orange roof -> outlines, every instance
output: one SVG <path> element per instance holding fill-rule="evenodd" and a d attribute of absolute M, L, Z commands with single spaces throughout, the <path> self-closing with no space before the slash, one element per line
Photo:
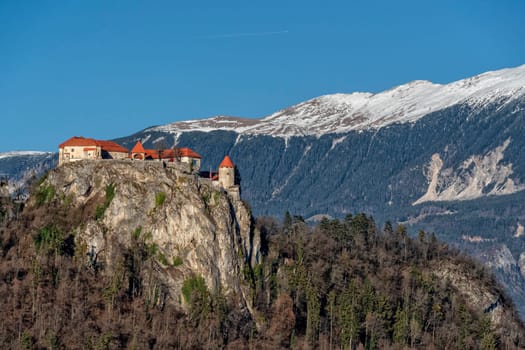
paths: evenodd
<path fill-rule="evenodd" d="M 149 149 L 145 149 L 145 158 L 156 159 L 158 159 L 158 154 L 157 150 Z"/>
<path fill-rule="evenodd" d="M 226 155 L 222 161 L 219 166 L 219 168 L 234 168 L 234 165 L 232 161 L 228 155 Z"/>
<path fill-rule="evenodd" d="M 131 153 L 146 153 L 146 152 L 141 142 L 139 141 L 138 140 L 133 148 L 132 147 Z"/>
<path fill-rule="evenodd" d="M 63 148 L 69 146 L 69 147 L 80 146 L 96 146 L 96 140 L 91 138 L 87 138 L 74 136 L 59 145 L 59 148 Z"/>
<path fill-rule="evenodd" d="M 177 148 L 175 149 L 167 149 L 161 150 L 161 155 L 163 159 L 170 159 L 178 157 L 184 157 L 201 158 L 201 156 L 189 148 Z M 147 158 L 158 159 L 159 157 L 159 151 L 154 149 L 146 149 L 145 152 Z"/>
<path fill-rule="evenodd" d="M 202 158 L 199 154 L 195 152 L 191 149 L 186 147 L 182 148 L 177 148 L 178 152 L 180 152 L 180 156 L 184 157 L 199 158 L 199 159 Z"/>
<path fill-rule="evenodd" d="M 112 141 L 103 141 L 97 140 L 97 145 L 101 147 L 103 151 L 113 152 L 128 153 L 128 150 L 122 146 Z"/>
<path fill-rule="evenodd" d="M 122 146 L 112 141 L 107 141 L 97 140 L 90 138 L 79 137 L 75 136 L 67 140 L 59 145 L 59 148 L 79 146 L 90 147 L 90 146 L 101 147 L 102 150 L 109 152 L 115 152 L 128 153 L 128 150 Z"/>

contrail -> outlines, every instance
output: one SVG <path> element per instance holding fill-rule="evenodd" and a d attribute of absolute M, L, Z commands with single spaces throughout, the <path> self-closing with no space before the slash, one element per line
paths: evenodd
<path fill-rule="evenodd" d="M 253 37 L 268 36 L 286 34 L 290 31 L 286 30 L 282 30 L 282 31 L 260 32 L 235 33 L 229 34 L 210 35 L 206 36 L 202 36 L 201 38 L 217 39 L 220 38 L 232 38 L 249 37 Z"/>

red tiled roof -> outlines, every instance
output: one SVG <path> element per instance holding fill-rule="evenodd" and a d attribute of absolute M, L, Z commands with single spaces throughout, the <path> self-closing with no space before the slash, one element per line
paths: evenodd
<path fill-rule="evenodd" d="M 133 148 L 132 147 L 131 153 L 146 153 L 146 152 L 141 142 L 139 141 L 138 140 Z"/>
<path fill-rule="evenodd" d="M 219 166 L 219 168 L 234 168 L 234 165 L 232 161 L 228 155 L 226 155 L 222 161 Z"/>
<path fill-rule="evenodd" d="M 148 158 L 153 159 L 158 159 L 158 152 L 157 150 L 149 149 L 145 149 L 145 158 L 148 159 Z"/>
<path fill-rule="evenodd" d="M 96 140 L 91 138 L 87 138 L 74 136 L 59 145 L 59 148 L 63 148 L 69 146 L 69 147 L 80 146 L 96 146 Z"/>
<path fill-rule="evenodd" d="M 93 147 L 101 147 L 102 150 L 109 152 L 115 152 L 128 153 L 128 150 L 122 146 L 112 141 L 107 141 L 97 140 L 90 138 L 79 137 L 75 136 L 67 140 L 59 145 L 59 148 L 72 147 L 78 146 Z"/>
<path fill-rule="evenodd" d="M 197 158 L 201 159 L 202 157 L 197 153 L 192 150 L 192 149 L 186 147 L 184 148 L 179 148 L 177 149 L 182 157 L 186 157 Z"/>
<path fill-rule="evenodd" d="M 166 150 L 162 150 L 162 158 L 165 159 L 172 159 L 176 157 L 175 151 L 172 149 L 164 149 Z"/>
<path fill-rule="evenodd" d="M 113 152 L 128 153 L 128 150 L 122 146 L 114 142 L 110 141 L 103 141 L 97 140 L 97 146 L 101 146 L 102 150 L 109 152 Z"/>
<path fill-rule="evenodd" d="M 179 157 L 184 157 L 201 158 L 201 156 L 189 148 L 178 148 L 174 149 L 167 149 L 161 150 L 162 159 L 171 159 Z M 146 149 L 145 151 L 147 159 L 149 157 L 153 159 L 159 159 L 159 151 L 154 149 Z"/>

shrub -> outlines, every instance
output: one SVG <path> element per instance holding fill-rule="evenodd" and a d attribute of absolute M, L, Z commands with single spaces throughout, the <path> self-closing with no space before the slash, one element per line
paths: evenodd
<path fill-rule="evenodd" d="M 33 348 L 34 341 L 32 336 L 31 336 L 27 330 L 25 330 L 21 333 L 19 342 L 20 344 L 20 348 L 25 350 L 29 350 Z"/>
<path fill-rule="evenodd" d="M 158 259 L 160 263 L 166 266 L 169 265 L 168 261 L 166 257 L 163 253 L 159 252 L 157 256 Z"/>
<path fill-rule="evenodd" d="M 109 205 L 113 199 L 115 195 L 115 185 L 112 183 L 111 183 L 106 186 L 106 203 Z"/>
<path fill-rule="evenodd" d="M 190 315 L 190 319 L 198 324 L 210 314 L 211 310 L 212 299 L 205 282 L 204 278 L 201 276 L 195 276 L 184 280 L 182 288 L 182 293 L 184 300 L 189 307 Z"/>
<path fill-rule="evenodd" d="M 115 186 L 112 182 L 106 186 L 106 196 L 104 204 L 102 205 L 97 206 L 95 212 L 95 219 L 98 220 L 102 219 L 104 215 L 106 210 L 115 196 Z"/>
<path fill-rule="evenodd" d="M 208 293 L 206 284 L 204 278 L 201 276 L 195 276 L 184 280 L 182 288 L 182 294 L 186 303 L 191 304 L 194 295 L 198 297 L 205 297 Z"/>
<path fill-rule="evenodd" d="M 55 190 L 53 186 L 52 185 L 42 186 L 43 185 L 39 186 L 35 195 L 36 199 L 36 202 L 37 206 L 41 206 L 42 204 L 50 202 L 54 197 L 55 195 Z"/>
<path fill-rule="evenodd" d="M 149 244 L 147 244 L 145 245 L 145 249 L 146 257 L 148 258 L 156 256 L 158 251 L 158 247 L 157 244 L 153 243 Z"/>
<path fill-rule="evenodd" d="M 173 266 L 176 267 L 181 266 L 183 263 L 183 259 L 179 256 L 175 256 L 173 259 Z"/>
<path fill-rule="evenodd" d="M 95 214 L 94 216 L 96 220 L 99 220 L 103 218 L 105 211 L 107 208 L 104 206 L 97 206 L 95 210 Z"/>
<path fill-rule="evenodd" d="M 207 192 L 202 195 L 202 197 L 206 205 L 210 205 L 209 204 L 211 197 L 210 193 Z"/>
<path fill-rule="evenodd" d="M 47 338 L 49 349 L 58 349 L 59 344 L 59 340 L 56 334 L 52 333 L 51 333 L 49 334 L 48 334 Z"/>
<path fill-rule="evenodd" d="M 166 197 L 166 193 L 162 192 L 160 192 L 156 194 L 155 199 L 155 208 L 156 208 L 160 206 L 165 203 Z"/>
<path fill-rule="evenodd" d="M 142 228 L 141 226 L 140 226 L 136 228 L 132 234 L 133 239 L 137 240 L 139 239 L 141 234 Z"/>
<path fill-rule="evenodd" d="M 62 252 L 64 244 L 63 236 L 59 229 L 53 226 L 47 226 L 38 231 L 38 233 L 33 237 L 33 241 L 35 245 L 37 251 L 45 250 L 48 254 L 49 253 L 53 252 L 58 253 Z"/>

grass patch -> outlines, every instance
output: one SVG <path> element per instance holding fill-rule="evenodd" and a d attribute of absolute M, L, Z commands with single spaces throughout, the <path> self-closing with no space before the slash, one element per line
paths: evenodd
<path fill-rule="evenodd" d="M 169 263 L 166 257 L 163 253 L 159 252 L 157 256 L 158 260 L 162 265 L 167 266 L 169 265 Z"/>
<path fill-rule="evenodd" d="M 176 267 L 181 266 L 183 263 L 183 259 L 179 256 L 175 256 L 173 259 L 173 266 Z"/>
<path fill-rule="evenodd" d="M 168 259 L 166 257 L 163 253 L 159 252 L 157 256 L 158 260 L 162 265 L 167 266 L 169 265 Z"/>

